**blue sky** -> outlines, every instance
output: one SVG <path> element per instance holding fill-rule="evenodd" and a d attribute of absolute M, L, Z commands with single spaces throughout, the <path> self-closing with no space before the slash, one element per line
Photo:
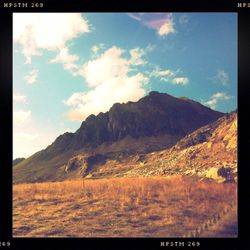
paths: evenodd
<path fill-rule="evenodd" d="M 13 18 L 13 157 L 27 157 L 51 144 L 57 136 L 67 131 L 74 132 L 88 115 L 108 111 L 111 106 L 117 102 L 137 101 L 152 90 L 166 93 L 178 97 L 185 96 L 217 110 L 224 112 L 229 112 L 237 108 L 237 14 L 232 13 L 59 13 L 14 13 Z"/>

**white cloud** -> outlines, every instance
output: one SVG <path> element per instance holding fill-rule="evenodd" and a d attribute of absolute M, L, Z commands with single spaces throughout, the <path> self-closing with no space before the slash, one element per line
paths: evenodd
<path fill-rule="evenodd" d="M 228 96 L 226 93 L 222 92 L 218 92 L 214 94 L 213 94 L 209 100 L 205 102 L 202 102 L 206 105 L 213 109 L 216 109 L 216 107 L 219 101 L 227 101 L 233 98 L 231 97 L 233 96 Z"/>
<path fill-rule="evenodd" d="M 170 82 L 172 78 L 176 75 L 176 72 L 169 69 L 162 70 L 158 67 L 156 67 L 156 71 L 155 69 L 151 74 L 151 76 L 155 77 L 160 79 L 160 81 Z"/>
<path fill-rule="evenodd" d="M 82 17 L 80 13 L 13 13 L 13 36 L 14 42 L 21 44 L 22 48 L 22 52 L 26 59 L 26 63 L 31 63 L 32 57 L 36 55 L 38 56 L 42 55 L 42 50 L 44 49 L 54 51 L 60 50 L 66 46 L 67 41 L 71 40 L 80 34 L 90 31 L 89 26 L 87 20 Z"/>
<path fill-rule="evenodd" d="M 128 13 L 128 16 L 133 19 L 145 26 L 151 29 L 153 29 L 162 37 L 164 37 L 172 33 L 175 33 L 174 23 L 173 18 L 173 14 L 171 13 L 162 13 L 158 12 L 160 13 Z"/>
<path fill-rule="evenodd" d="M 181 77 L 177 76 L 181 71 L 180 69 L 174 70 L 167 69 L 161 70 L 157 65 L 156 68 L 150 75 L 152 76 L 160 79 L 160 81 L 162 81 L 174 84 L 181 85 L 185 85 L 189 83 L 189 81 L 188 77 Z"/>
<path fill-rule="evenodd" d="M 170 77 L 175 75 L 177 73 L 169 69 L 164 70 L 160 70 L 158 69 L 154 71 L 153 72 L 153 76 L 158 77 L 160 77 L 161 81 L 162 80 L 166 79 L 163 77 Z"/>
<path fill-rule="evenodd" d="M 135 66 L 142 65 L 146 63 L 146 61 L 142 59 L 142 56 L 146 53 L 142 50 L 144 49 L 137 48 L 133 48 L 135 49 L 131 49 L 129 53 L 130 53 L 131 57 L 130 61 L 128 62 L 131 64 Z"/>
<path fill-rule="evenodd" d="M 64 65 L 64 69 L 70 71 L 78 69 L 78 65 L 76 63 L 79 59 L 78 55 L 70 54 L 68 48 L 66 47 L 63 48 L 62 47 L 58 55 L 54 58 L 50 60 L 50 63 L 62 63 Z"/>
<path fill-rule="evenodd" d="M 102 42 L 101 44 L 92 46 L 91 49 L 91 50 L 94 54 L 94 55 L 98 54 L 98 52 L 104 48 L 104 44 Z"/>
<path fill-rule="evenodd" d="M 33 84 L 33 83 L 37 82 L 38 72 L 38 70 L 37 69 L 33 69 L 29 74 L 24 77 L 24 80 L 29 84 Z"/>
<path fill-rule="evenodd" d="M 28 121 L 29 121 L 29 120 L 31 116 L 31 111 L 29 110 L 19 110 L 17 111 L 13 111 L 13 119 L 14 125 L 20 125 Z"/>
<path fill-rule="evenodd" d="M 95 114 L 96 115 L 100 112 L 105 112 L 109 110 L 113 104 L 118 102 L 121 103 L 129 101 L 136 101 L 145 95 L 145 91 L 142 86 L 148 81 L 148 78 L 139 73 L 131 77 L 126 76 L 122 78 L 117 78 L 115 77 L 104 82 L 88 92 L 84 93 L 75 93 L 68 99 L 64 103 L 73 109 L 67 115 L 69 119 L 77 121 L 81 121 L 91 114 Z"/>
<path fill-rule="evenodd" d="M 127 59 L 121 56 L 126 52 L 120 48 L 116 47 L 112 47 L 106 51 L 96 59 L 90 61 L 83 65 L 82 69 L 80 69 L 76 75 L 80 75 L 84 77 L 89 86 L 93 87 L 99 85 L 99 84 L 115 77 L 118 78 L 123 78 L 127 76 L 128 72 L 132 70 L 132 67 L 147 63 L 141 57 L 146 53 L 142 50 L 144 49 L 136 48 L 129 50 L 130 58 L 131 59 Z"/>
<path fill-rule="evenodd" d="M 23 95 L 17 94 L 13 94 L 13 101 L 15 102 L 22 103 L 26 103 L 27 101 L 27 97 Z"/>
<path fill-rule="evenodd" d="M 231 99 L 231 97 L 227 95 L 225 94 L 227 93 L 222 92 L 218 92 L 211 97 L 213 98 L 222 99 L 227 100 Z"/>
<path fill-rule="evenodd" d="M 95 54 L 98 52 L 99 48 L 98 46 L 94 45 L 93 47 L 92 45 L 91 51 Z"/>
<path fill-rule="evenodd" d="M 142 50 L 137 48 L 129 51 L 130 55 L 129 60 L 122 56 L 126 52 L 119 47 L 112 47 L 104 52 L 104 53 L 94 60 L 92 60 L 83 65 L 82 69 L 77 73 L 84 78 L 88 85 L 91 89 L 87 92 L 82 93 L 82 92 L 75 93 L 64 102 L 67 105 L 72 109 L 68 114 L 68 117 L 72 120 L 79 120 L 81 121 L 91 114 L 96 114 L 107 111 L 114 103 L 119 102 L 136 101 L 145 95 L 145 91 L 143 85 L 148 82 L 148 78 L 144 74 L 135 71 L 137 70 L 132 67 L 145 63 L 141 58 L 143 54 Z M 134 74 L 130 75 L 133 70 Z"/>
<path fill-rule="evenodd" d="M 165 21 L 166 22 L 162 24 L 158 30 L 158 33 L 159 35 L 164 37 L 171 33 L 175 33 L 174 24 L 172 19 L 168 19 Z"/>
<path fill-rule="evenodd" d="M 215 82 L 217 82 L 225 86 L 227 85 L 229 81 L 229 77 L 227 73 L 223 70 L 222 69 L 218 69 L 215 77 Z"/>
<path fill-rule="evenodd" d="M 128 61 L 120 56 L 125 52 L 121 49 L 116 47 L 112 47 L 106 51 L 98 58 L 88 62 L 88 63 L 84 64 L 83 68 L 80 70 L 78 74 L 84 77 L 89 86 L 96 86 L 100 84 L 101 82 L 105 82 L 106 81 L 112 77 L 121 77 L 125 76 L 128 72 Z"/>
<path fill-rule="evenodd" d="M 132 18 L 133 19 L 138 20 L 136 21 L 141 21 L 142 19 L 140 15 L 139 14 L 129 13 L 128 12 L 128 16 Z"/>
<path fill-rule="evenodd" d="M 181 85 L 185 85 L 189 83 L 189 79 L 186 77 L 176 77 L 172 79 L 172 83 L 175 84 Z"/>

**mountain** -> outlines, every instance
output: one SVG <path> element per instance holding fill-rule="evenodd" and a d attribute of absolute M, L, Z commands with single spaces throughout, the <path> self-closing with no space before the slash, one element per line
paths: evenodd
<path fill-rule="evenodd" d="M 18 164 L 15 168 L 14 175 L 14 182 L 27 182 L 57 180 L 68 178 L 72 175 L 71 169 L 77 169 L 76 165 L 82 166 L 82 171 L 86 174 L 91 171 L 96 166 L 103 165 L 109 159 L 119 159 L 126 158 L 139 153 L 146 153 L 161 150 L 165 148 L 169 148 L 186 135 L 199 128 L 218 119 L 224 114 L 213 110 L 187 98 L 178 98 L 165 94 L 153 91 L 137 102 L 129 102 L 125 104 L 115 103 L 108 112 L 89 116 L 75 133 L 66 133 L 58 137 L 51 145 Z"/>
<path fill-rule="evenodd" d="M 233 112 L 225 115 L 214 122 L 200 128 L 180 140 L 176 145 L 169 149 L 140 156 L 141 160 L 137 161 L 137 165 L 130 170 L 126 172 L 126 175 L 138 175 L 142 176 L 155 175 L 168 175 L 177 174 L 194 175 L 203 178 L 210 178 L 220 182 L 237 180 L 237 112 Z"/>

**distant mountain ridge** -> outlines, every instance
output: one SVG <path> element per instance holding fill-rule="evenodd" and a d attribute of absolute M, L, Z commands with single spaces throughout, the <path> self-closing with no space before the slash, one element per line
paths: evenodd
<path fill-rule="evenodd" d="M 80 154 L 86 154 L 90 155 L 98 153 L 105 154 L 115 151 L 117 156 L 117 147 L 121 153 L 130 150 L 130 154 L 137 153 L 137 148 L 141 152 L 148 152 L 171 147 L 180 139 L 198 128 L 214 121 L 223 115 L 223 113 L 215 111 L 194 101 L 187 98 L 177 98 L 170 95 L 152 91 L 146 96 L 142 98 L 137 102 L 129 102 L 125 104 L 114 104 L 108 112 L 96 115 L 91 115 L 83 122 L 78 130 L 74 133 L 66 133 L 58 137 L 50 146 L 18 164 L 15 168 L 14 175 L 14 181 L 20 182 L 27 179 L 34 181 L 60 179 L 62 174 L 61 168 L 74 156 Z"/>

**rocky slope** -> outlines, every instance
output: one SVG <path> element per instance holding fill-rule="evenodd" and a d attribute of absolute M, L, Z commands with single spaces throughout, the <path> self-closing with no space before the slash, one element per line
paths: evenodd
<path fill-rule="evenodd" d="M 24 160 L 26 159 L 24 158 L 17 158 L 13 160 L 13 165 L 12 163 L 13 167 Z"/>
<path fill-rule="evenodd" d="M 110 110 L 105 113 L 101 113 L 97 116 L 91 115 L 84 121 L 79 129 L 74 133 L 66 133 L 58 137 L 50 146 L 27 159 L 16 165 L 14 172 L 14 182 L 26 182 L 59 180 L 72 177 L 76 175 L 75 171 L 81 172 L 84 176 L 93 170 L 94 166 L 105 165 L 105 163 L 111 160 L 121 162 L 125 159 L 126 161 L 137 154 L 142 154 L 164 149 L 169 148 L 186 135 L 199 128 L 218 119 L 224 114 L 213 110 L 204 106 L 199 103 L 186 98 L 176 98 L 167 94 L 152 92 L 148 95 L 137 102 L 129 102 L 125 104 L 114 104 Z M 99 158 L 103 159 L 99 162 Z"/>
<path fill-rule="evenodd" d="M 216 121 L 197 130 L 183 138 L 174 146 L 171 149 L 140 156 L 139 163 L 130 170 L 125 173 L 127 175 L 138 175 L 142 176 L 155 175 L 168 175 L 177 174 L 194 175 L 202 178 L 210 178 L 216 180 L 217 182 L 232 181 L 237 181 L 237 112 L 233 112 L 226 115 Z"/>
<path fill-rule="evenodd" d="M 94 167 L 87 162 L 88 158 L 81 155 L 72 158 L 65 167 L 68 170 L 66 176 L 71 177 L 99 178 L 108 177 L 137 176 L 157 176 L 180 175 L 186 175 L 208 180 L 210 179 L 219 182 L 228 182 L 237 181 L 237 113 L 233 112 L 224 116 L 215 121 L 202 127 L 189 134 L 177 142 L 174 146 L 169 149 L 143 154 L 130 155 L 119 159 L 100 158 L 97 154 L 96 158 L 97 163 Z M 79 166 L 75 168 L 73 162 L 77 162 Z"/>

